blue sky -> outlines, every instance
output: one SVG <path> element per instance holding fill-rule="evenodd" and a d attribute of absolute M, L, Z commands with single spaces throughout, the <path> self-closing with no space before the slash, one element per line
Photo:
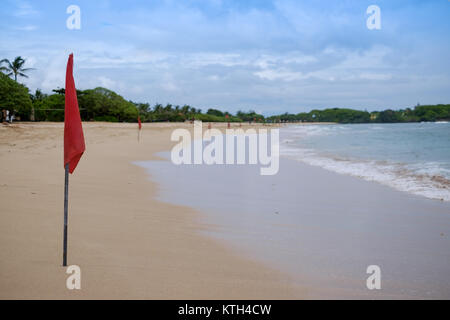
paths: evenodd
<path fill-rule="evenodd" d="M 64 85 L 64 74 L 68 53 L 73 52 L 75 56 L 75 80 L 78 88 L 85 89 L 100 86 L 109 88 L 134 101 L 156 103 L 188 104 L 204 110 L 211 107 L 232 111 L 252 109 L 265 114 L 308 111 L 314 108 L 343 107 L 372 110 L 388 108 L 402 108 L 420 104 L 450 103 L 450 0 L 417 1 L 413 0 L 366 1 L 362 0 L 295 1 L 291 0 L 253 0 L 249 1 L 221 0 L 202 1 L 196 0 L 121 1 L 109 0 L 83 1 L 46 1 L 3 0 L 0 16 L 0 57 L 12 59 L 19 55 L 27 59 L 28 66 L 37 69 L 30 73 L 30 79 L 20 79 L 33 90 L 40 87 L 45 93 Z M 368 30 L 366 8 L 373 3 L 381 8 L 381 30 Z M 81 8 L 81 30 L 66 29 L 67 7 L 74 4 Z"/>

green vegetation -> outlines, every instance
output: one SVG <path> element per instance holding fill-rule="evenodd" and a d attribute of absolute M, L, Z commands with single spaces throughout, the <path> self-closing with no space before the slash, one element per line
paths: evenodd
<path fill-rule="evenodd" d="M 388 109 L 383 111 L 369 112 L 343 108 L 336 108 L 291 114 L 286 113 L 265 118 L 264 116 L 253 111 L 239 111 L 234 115 L 228 112 L 210 108 L 206 113 L 189 105 L 179 106 L 156 104 L 152 107 L 147 103 L 137 103 L 127 100 L 113 91 L 101 87 L 93 89 L 83 90 L 77 90 L 78 99 L 82 121 L 136 122 L 139 114 L 142 122 L 179 122 L 195 120 L 201 120 L 205 122 L 324 122 L 347 123 L 387 123 L 450 120 L 450 105 L 435 105 L 417 106 L 413 109 L 408 108 L 396 111 Z M 7 109 L 20 120 L 51 121 L 64 121 L 65 89 L 56 89 L 50 94 L 45 94 L 38 90 L 33 94 L 28 93 L 28 88 L 21 84 L 17 83 L 17 76 L 28 77 L 24 72 L 31 70 L 23 67 L 26 61 L 19 56 L 12 62 L 6 59 L 0 61 L 0 102 L 0 109 Z M 10 79 L 9 76 L 14 76 L 14 80 Z M 7 66 L 2 66 L 5 62 Z"/>
<path fill-rule="evenodd" d="M 0 109 L 9 110 L 11 114 L 15 113 L 17 117 L 19 117 L 24 120 L 29 120 L 31 114 L 32 106 L 32 102 L 28 93 L 28 89 L 24 86 L 18 83 L 11 79 L 6 75 L 0 72 Z"/>
<path fill-rule="evenodd" d="M 334 109 L 317 110 L 313 110 L 308 113 L 290 114 L 285 114 L 278 116 L 269 117 L 268 119 L 277 122 L 300 122 L 328 122 L 351 123 L 365 123 L 370 122 L 370 114 L 366 111 L 361 111 L 349 109 L 345 109 L 333 108 Z"/>
<path fill-rule="evenodd" d="M 317 110 L 295 114 L 285 114 L 266 117 L 253 111 L 245 112 L 240 110 L 234 115 L 228 112 L 215 109 L 208 109 L 206 113 L 188 105 L 181 106 L 168 104 L 156 104 L 152 107 L 149 103 L 136 103 L 125 99 L 113 91 L 103 88 L 97 88 L 82 91 L 77 90 L 81 117 L 83 121 L 137 122 L 138 113 L 143 122 L 181 122 L 195 120 L 200 120 L 206 122 L 325 122 L 348 123 L 384 123 L 450 120 L 450 105 L 417 106 L 413 109 L 408 108 L 404 110 L 389 110 L 371 112 L 340 108 Z M 64 89 L 53 90 L 53 94 L 44 94 L 39 90 L 28 96 L 26 87 L 18 84 L 2 74 L 0 107 L 8 106 L 11 111 L 16 105 L 16 113 L 24 120 L 30 119 L 30 100 L 34 109 L 36 121 L 64 121 Z M 18 87 L 16 91 L 8 88 L 14 84 Z M 15 92 L 21 90 L 21 99 Z M 10 80 L 8 86 L 3 84 L 6 80 Z M 19 99 L 15 105 L 14 99 Z M 9 100 L 8 104 L 2 101 Z"/>
<path fill-rule="evenodd" d="M 439 105 L 417 106 L 413 109 L 408 108 L 404 110 L 398 110 L 396 111 L 388 109 L 380 112 L 376 111 L 370 113 L 366 111 L 362 111 L 342 108 L 337 108 L 321 110 L 313 110 L 308 113 L 290 114 L 286 113 L 281 115 L 273 116 L 266 118 L 266 121 L 277 122 L 324 122 L 347 123 L 388 123 L 411 122 L 429 121 L 450 120 L 450 105 L 445 105 L 441 104 Z"/>

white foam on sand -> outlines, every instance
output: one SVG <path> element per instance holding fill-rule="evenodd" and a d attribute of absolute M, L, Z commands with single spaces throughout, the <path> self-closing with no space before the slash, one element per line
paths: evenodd
<path fill-rule="evenodd" d="M 295 160 L 301 161 L 310 165 L 318 166 L 328 170 L 342 174 L 346 174 L 364 179 L 368 181 L 373 181 L 395 188 L 400 191 L 409 192 L 416 195 L 420 195 L 428 198 L 446 201 L 450 201 L 450 191 L 447 186 L 448 182 L 438 175 L 438 169 L 433 163 L 429 163 L 414 171 L 406 165 L 390 163 L 379 161 L 364 161 L 350 160 L 336 157 L 334 158 L 321 156 L 309 149 L 291 148 L 281 145 L 280 150 L 282 155 Z"/>
<path fill-rule="evenodd" d="M 296 138 L 288 138 L 280 141 L 280 150 L 281 156 L 303 162 L 314 166 L 318 166 L 337 173 L 349 175 L 361 178 L 368 181 L 374 181 L 394 188 L 398 190 L 433 199 L 445 201 L 450 201 L 450 181 L 441 174 L 446 170 L 449 176 L 450 171 L 443 168 L 436 162 L 429 162 L 418 164 L 414 164 L 394 163 L 386 161 L 351 159 L 320 153 L 316 150 L 298 147 L 298 144 L 294 144 Z M 331 134 L 331 131 L 325 127 L 319 127 L 313 128 L 309 127 L 308 130 L 302 130 L 298 133 L 305 136 Z M 376 127 L 371 129 L 377 130 Z"/>

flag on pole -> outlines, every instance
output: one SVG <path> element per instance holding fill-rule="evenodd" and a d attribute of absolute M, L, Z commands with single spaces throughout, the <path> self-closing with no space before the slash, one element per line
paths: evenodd
<path fill-rule="evenodd" d="M 65 173 L 64 196 L 64 219 L 63 242 L 63 266 L 67 266 L 67 255 L 68 233 L 68 217 L 69 173 L 73 173 L 79 161 L 85 150 L 85 144 L 78 104 L 75 85 L 73 77 L 73 54 L 70 54 L 67 65 L 66 74 L 65 99 L 65 113 L 64 136 L 64 163 Z"/>
<path fill-rule="evenodd" d="M 138 136 L 137 138 L 139 143 L 140 141 L 140 137 L 142 126 L 141 119 L 140 121 L 140 117 L 138 114 Z"/>
<path fill-rule="evenodd" d="M 73 75 L 73 54 L 70 54 L 67 65 L 66 76 L 65 99 L 65 114 L 64 137 L 64 166 L 69 165 L 69 172 L 72 174 L 85 150 L 85 143 L 79 110 L 75 85 Z"/>

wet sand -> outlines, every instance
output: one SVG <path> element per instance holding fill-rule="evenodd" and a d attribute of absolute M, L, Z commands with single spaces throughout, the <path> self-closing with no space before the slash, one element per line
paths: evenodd
<path fill-rule="evenodd" d="M 211 226 L 203 233 L 228 245 L 244 255 L 249 256 L 290 275 L 294 285 L 307 288 L 306 298 L 356 299 L 420 299 L 433 298 L 450 299 L 450 203 L 433 200 L 398 191 L 386 186 L 354 177 L 339 174 L 293 160 L 281 158 L 279 174 L 272 176 L 260 176 L 258 165 L 233 166 L 176 166 L 168 161 L 156 161 L 141 163 L 161 186 L 158 196 L 162 201 L 189 206 L 205 212 L 203 221 Z M 377 265 L 381 268 L 382 280 L 382 290 L 368 290 L 366 286 L 366 270 L 369 265 Z M 169 158 L 168 152 L 160 155 Z"/>

